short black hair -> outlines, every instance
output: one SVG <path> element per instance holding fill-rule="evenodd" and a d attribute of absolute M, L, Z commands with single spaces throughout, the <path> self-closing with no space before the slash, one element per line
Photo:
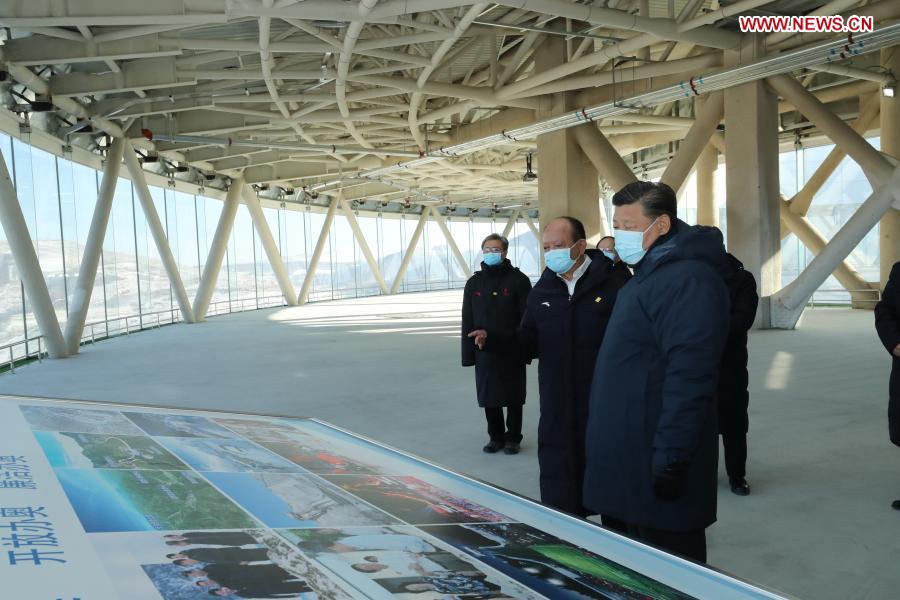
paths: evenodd
<path fill-rule="evenodd" d="M 613 236 L 608 235 L 601 237 L 598 241 L 596 245 L 598 249 L 600 244 L 601 243 L 605 240 L 610 239 L 614 241 L 615 241 L 615 237 Z"/>
<path fill-rule="evenodd" d="M 573 243 L 587 238 L 586 231 L 583 223 L 579 219 L 569 216 L 561 216 L 557 218 L 559 219 L 567 221 L 570 225 L 573 237 L 572 239 Z"/>
<path fill-rule="evenodd" d="M 500 241 L 503 247 L 503 251 L 507 253 L 509 246 L 509 242 L 507 238 L 499 234 L 495 233 L 490 233 L 482 242 L 481 247 L 483 248 L 485 243 L 489 241 Z"/>
<path fill-rule="evenodd" d="M 647 181 L 636 181 L 628 184 L 613 195 L 612 202 L 614 206 L 622 206 L 640 202 L 643 214 L 651 218 L 657 218 L 662 215 L 667 215 L 674 221 L 677 217 L 677 204 L 675 192 L 671 187 L 664 183 L 658 183 Z"/>

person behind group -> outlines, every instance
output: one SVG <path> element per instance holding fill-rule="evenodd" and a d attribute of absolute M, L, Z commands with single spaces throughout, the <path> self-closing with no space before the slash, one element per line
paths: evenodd
<path fill-rule="evenodd" d="M 487 352 L 509 352 L 516 349 L 539 361 L 540 420 L 538 430 L 538 448 L 541 500 L 546 505 L 580 516 L 592 514 L 582 504 L 582 491 L 588 399 L 595 360 L 619 291 L 631 275 L 626 269 L 617 269 L 599 250 L 588 250 L 584 225 L 573 217 L 561 217 L 551 221 L 544 230 L 542 238 L 547 267 L 528 297 L 525 314 L 518 329 L 484 328 L 468 333 L 478 347 Z"/>
<path fill-rule="evenodd" d="M 726 259 L 720 230 L 709 227 L 692 227 L 677 219 L 675 193 L 668 185 L 642 181 L 627 185 L 613 196 L 616 248 L 623 261 L 635 269 L 634 279 L 621 291 L 598 356 L 590 398 L 584 504 L 600 515 L 605 526 L 698 561 L 706 561 L 705 528 L 715 522 L 718 450 L 715 398 L 719 367 L 729 325 L 729 297 L 722 275 Z"/>
<path fill-rule="evenodd" d="M 489 442 L 482 448 L 485 453 L 495 453 L 503 448 L 506 454 L 518 454 L 522 439 L 522 417 L 526 394 L 526 372 L 525 361 L 519 352 L 513 351 L 501 353 L 478 353 L 466 334 L 476 329 L 489 328 L 514 329 L 522 319 L 531 285 L 529 278 L 511 263 L 507 257 L 509 241 L 504 237 L 494 233 L 485 238 L 482 244 L 483 259 L 480 270 L 467 281 L 464 292 L 462 312 L 462 367 L 475 366 L 476 386 L 478 405 L 484 409 L 488 426 Z M 505 429 L 503 410 L 504 406 L 507 412 Z"/>
<path fill-rule="evenodd" d="M 604 236 L 596 243 L 596 249 L 600 251 L 610 260 L 616 265 L 623 265 L 623 264 L 615 249 L 615 240 L 614 236 Z"/>
<path fill-rule="evenodd" d="M 732 492 L 740 496 L 750 495 L 750 487 L 746 480 L 747 438 L 749 427 L 749 398 L 748 349 L 748 333 L 755 320 L 759 298 L 754 277 L 735 256 L 727 254 L 728 268 L 726 280 L 730 301 L 730 314 L 728 334 L 721 361 L 717 391 L 719 431 L 722 439 L 726 470 Z"/>
<path fill-rule="evenodd" d="M 889 386 L 889 405 L 888 412 L 890 441 L 900 447 L 900 261 L 892 266 L 888 281 L 882 293 L 881 299 L 875 307 L 875 326 L 880 339 L 883 344 L 892 357 L 892 367 Z M 892 506 L 895 510 L 900 510 L 900 499 L 893 501 Z"/>

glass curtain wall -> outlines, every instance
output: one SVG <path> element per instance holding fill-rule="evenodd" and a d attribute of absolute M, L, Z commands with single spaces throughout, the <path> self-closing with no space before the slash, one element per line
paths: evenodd
<path fill-rule="evenodd" d="M 102 173 L 0 133 L 0 148 L 10 170 L 58 319 L 64 327 L 83 255 Z M 110 219 L 86 322 L 84 340 L 180 321 L 181 316 L 146 217 L 129 179 L 118 179 Z M 283 305 L 284 301 L 273 271 L 245 204 L 240 204 L 210 304 L 209 315 Z M 195 297 L 223 206 L 219 199 L 165 187 L 150 186 L 151 195 L 190 301 Z M 309 294 L 310 301 L 377 295 L 382 293 L 350 224 L 340 211 L 327 231 Z M 0 228 L 0 365 L 37 353 L 39 332 L 4 233 Z M 303 287 L 326 216 L 304 206 L 264 202 L 263 213 L 297 293 Z M 399 291 L 410 292 L 463 287 L 467 276 L 438 224 L 428 220 L 415 247 Z M 807 218 L 827 238 L 831 237 L 872 191 L 857 163 L 846 157 L 814 200 Z M 359 214 L 356 221 L 389 288 L 394 283 L 418 223 L 418 214 Z M 471 271 L 480 269 L 482 240 L 491 233 L 502 233 L 507 221 L 448 216 L 447 229 Z M 831 145 L 785 152 L 780 155 L 781 191 L 789 197 L 802 187 L 832 149 Z M 523 217 L 511 229 L 509 259 L 533 280 L 538 278 L 540 245 Z M 859 245 L 847 260 L 869 281 L 878 280 L 879 256 L 877 227 Z M 814 257 L 792 234 L 782 244 L 783 283 L 791 282 Z M 692 175 L 683 189 L 679 212 L 688 223 L 696 220 L 696 181 Z M 817 300 L 849 301 L 848 296 L 831 277 L 818 293 Z M 715 180 L 719 198 L 725 198 L 724 168 L 719 168 Z M 727 231 L 724 205 L 720 209 L 720 226 Z M 870 140 L 877 149 L 879 139 Z"/>

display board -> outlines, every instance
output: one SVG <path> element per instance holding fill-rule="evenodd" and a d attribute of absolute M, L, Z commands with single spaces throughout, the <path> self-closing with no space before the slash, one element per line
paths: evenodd
<path fill-rule="evenodd" d="M 666 599 L 714 598 L 718 600 L 781 597 L 730 577 L 650 548 L 588 523 L 315 420 L 0 396 L 0 597 L 11 600 L 179 600 L 296 598 L 330 600 L 369 598 L 424 600 L 445 599 L 549 598 Z"/>

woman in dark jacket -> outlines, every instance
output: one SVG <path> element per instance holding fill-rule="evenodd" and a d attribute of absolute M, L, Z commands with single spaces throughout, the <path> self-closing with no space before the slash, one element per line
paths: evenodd
<path fill-rule="evenodd" d="M 880 339 L 888 352 L 892 355 L 892 369 L 889 387 L 889 431 L 890 439 L 895 445 L 900 446 L 900 262 L 893 265 L 881 298 L 875 309 L 875 319 L 876 329 Z M 900 510 L 900 500 L 895 500 L 892 505 L 893 509 Z"/>
<path fill-rule="evenodd" d="M 531 286 L 529 278 L 507 260 L 508 239 L 493 233 L 482 242 L 484 258 L 481 271 L 475 273 L 468 281 L 465 287 L 462 312 L 462 367 L 475 366 L 478 405 L 485 409 L 490 439 L 483 449 L 486 453 L 494 453 L 503 448 L 506 454 L 517 454 L 521 441 L 522 413 L 526 395 L 525 359 L 519 352 L 491 353 L 477 352 L 467 335 L 471 330 L 486 328 L 516 329 L 522 318 Z M 504 406 L 507 410 L 505 429 L 503 411 Z"/>

